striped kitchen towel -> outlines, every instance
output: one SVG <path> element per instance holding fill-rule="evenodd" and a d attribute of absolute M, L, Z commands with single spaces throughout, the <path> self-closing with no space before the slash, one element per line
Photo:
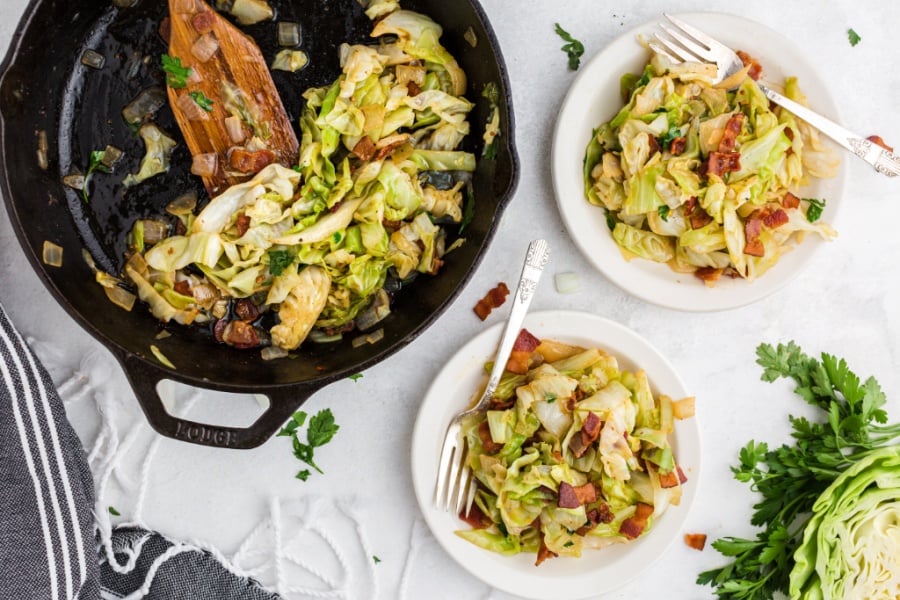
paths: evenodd
<path fill-rule="evenodd" d="M 267 600 L 279 598 L 253 581 L 236 575 L 214 556 L 139 528 L 121 527 L 113 531 L 112 548 L 115 554 L 134 558 L 127 569 L 113 569 L 99 546 L 94 516 L 94 486 L 82 444 L 67 420 L 61 401 L 47 373 L 0 308 L 0 521 L 0 600 L 87 600 L 117 598 L 159 600 Z"/>

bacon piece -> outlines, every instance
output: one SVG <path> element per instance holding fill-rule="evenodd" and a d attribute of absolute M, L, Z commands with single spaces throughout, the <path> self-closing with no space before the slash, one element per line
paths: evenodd
<path fill-rule="evenodd" d="M 500 282 L 497 286 L 491 289 L 476 305 L 474 309 L 479 318 L 483 321 L 488 317 L 493 309 L 501 306 L 505 301 L 509 293 L 509 289 L 504 282 Z"/>
<path fill-rule="evenodd" d="M 477 432 L 485 453 L 490 454 L 494 454 L 502 450 L 503 444 L 494 442 L 491 436 L 488 422 L 484 421 L 479 426 Z"/>
<path fill-rule="evenodd" d="M 800 207 L 800 198 L 790 192 L 787 192 L 781 201 L 782 207 L 789 209 L 794 209 Z"/>
<path fill-rule="evenodd" d="M 660 487 L 664 489 L 673 488 L 679 484 L 679 480 L 677 472 L 673 470 L 667 473 L 659 472 L 658 475 Z"/>
<path fill-rule="evenodd" d="M 647 135 L 649 139 L 649 157 L 651 157 L 656 153 L 660 152 L 660 147 L 658 141 L 656 137 L 648 133 Z"/>
<path fill-rule="evenodd" d="M 593 529 L 600 523 L 608 524 L 614 520 L 614 515 L 611 511 L 608 505 L 604 503 L 600 503 L 597 508 L 590 509 L 586 514 L 588 521 L 576 530 L 576 534 L 584 536 Z"/>
<path fill-rule="evenodd" d="M 687 546 L 693 549 L 700 551 L 704 549 L 707 537 L 707 534 L 693 534 L 689 533 L 684 535 L 684 540 Z"/>
<path fill-rule="evenodd" d="M 698 204 L 698 200 L 696 196 L 691 196 L 684 204 L 684 212 L 686 215 L 690 215 Z"/>
<path fill-rule="evenodd" d="M 680 483 L 682 484 L 686 483 L 688 479 L 681 468 L 680 465 L 676 465 L 676 471 L 677 471 Z"/>
<path fill-rule="evenodd" d="M 505 400 L 502 400 L 494 396 L 491 400 L 490 410 L 506 410 L 513 407 L 515 404 L 516 400 L 515 396 Z"/>
<path fill-rule="evenodd" d="M 640 536 L 643 532 L 649 518 L 653 513 L 653 506 L 644 503 L 638 502 L 636 506 L 636 510 L 633 516 L 624 520 L 620 526 L 620 533 L 629 539 L 633 540 Z"/>
<path fill-rule="evenodd" d="M 258 307 L 251 300 L 244 298 L 235 301 L 234 312 L 238 319 L 250 322 L 255 320 L 260 314 Z"/>
<path fill-rule="evenodd" d="M 169 16 L 167 16 L 162 19 L 158 28 L 158 33 L 168 47 L 170 39 L 171 31 L 171 21 Z"/>
<path fill-rule="evenodd" d="M 735 152 L 723 153 L 714 151 L 710 153 L 706 163 L 706 174 L 721 176 L 729 172 L 735 172 L 740 170 L 740 153 Z"/>
<path fill-rule="evenodd" d="M 174 284 L 174 290 L 180 294 L 187 296 L 191 296 L 190 282 L 186 280 L 178 281 Z"/>
<path fill-rule="evenodd" d="M 191 23 L 195 30 L 201 35 L 210 32 L 213 28 L 215 17 L 212 11 L 205 11 L 195 14 L 191 19 Z"/>
<path fill-rule="evenodd" d="M 213 328 L 213 334 L 215 339 L 220 343 L 224 343 L 223 335 L 226 328 L 228 324 L 227 320 L 223 318 L 216 321 L 216 322 Z"/>
<path fill-rule="evenodd" d="M 750 77 L 754 80 L 758 80 L 762 72 L 762 66 L 757 60 L 744 51 L 738 50 L 736 53 L 741 60 L 744 66 L 749 66 L 748 75 Z"/>
<path fill-rule="evenodd" d="M 540 543 L 535 562 L 535 566 L 538 566 L 547 559 L 557 557 L 557 554 L 549 550 L 545 543 L 544 538 L 543 532 L 541 532 L 540 537 Z"/>
<path fill-rule="evenodd" d="M 483 512 L 479 507 L 477 503 L 473 503 L 467 515 L 464 508 L 459 514 L 459 518 L 475 529 L 484 529 L 490 527 L 492 523 L 490 519 Z"/>
<path fill-rule="evenodd" d="M 694 275 L 700 279 L 705 283 L 712 284 L 719 280 L 723 272 L 723 269 L 708 266 L 706 267 L 699 267 L 694 271 Z"/>
<path fill-rule="evenodd" d="M 743 113 L 738 112 L 730 117 L 726 124 L 723 134 L 717 149 L 719 153 L 729 153 L 734 150 L 736 143 L 736 138 L 740 133 L 742 128 L 744 117 Z"/>
<path fill-rule="evenodd" d="M 521 329 L 514 343 L 512 351 L 505 367 L 508 371 L 519 374 L 523 374 L 527 373 L 531 356 L 534 351 L 540 344 L 540 340 L 525 329 Z"/>
<path fill-rule="evenodd" d="M 376 146 L 377 150 L 374 157 L 374 160 L 380 160 L 389 156 L 396 150 L 405 144 L 409 141 L 409 135 L 396 135 L 380 140 Z"/>
<path fill-rule="evenodd" d="M 679 155 L 683 153 L 686 147 L 686 139 L 684 136 L 680 136 L 673 139 L 670 143 L 670 153 L 675 156 Z"/>
<path fill-rule="evenodd" d="M 596 440 L 600 433 L 602 422 L 598 416 L 593 412 L 589 412 L 578 435 L 574 435 L 570 440 L 569 447 L 577 459 L 583 456 L 592 443 Z"/>
<path fill-rule="evenodd" d="M 408 81 L 406 85 L 407 85 L 407 90 L 408 96 L 413 97 L 417 96 L 422 91 L 420 86 L 413 81 Z"/>
<path fill-rule="evenodd" d="M 763 224 L 770 228 L 777 228 L 789 222 L 789 218 L 786 212 L 780 208 L 773 211 L 765 211 L 763 217 L 762 215 Z"/>
<path fill-rule="evenodd" d="M 353 148 L 352 153 L 362 160 L 370 161 L 375 154 L 376 149 L 374 143 L 368 136 L 364 136 L 360 140 Z"/>
<path fill-rule="evenodd" d="M 710 223 L 714 219 L 703 208 L 698 206 L 691 213 L 689 218 L 691 227 L 693 229 L 699 229 Z"/>
<path fill-rule="evenodd" d="M 258 334 L 254 327 L 247 323 L 238 320 L 230 322 L 225 328 L 222 334 L 222 338 L 225 343 L 240 349 L 256 348 L 260 342 Z"/>
<path fill-rule="evenodd" d="M 893 152 L 894 151 L 893 147 L 889 146 L 880 136 L 876 135 L 872 135 L 867 137 L 867 141 L 868 140 L 877 145 L 883 148 L 889 152 Z"/>
<path fill-rule="evenodd" d="M 237 216 L 236 221 L 236 225 L 238 236 L 242 236 L 246 233 L 249 228 L 251 222 L 251 218 L 244 213 L 242 213 Z"/>
<path fill-rule="evenodd" d="M 765 252 L 764 246 L 759 238 L 762 226 L 762 220 L 755 212 L 745 223 L 744 228 L 746 241 L 743 253 L 745 254 L 758 257 L 764 256 Z"/>
<path fill-rule="evenodd" d="M 783 131 L 783 132 L 787 138 L 791 141 L 793 141 L 795 135 L 793 131 L 790 127 L 785 127 Z"/>
<path fill-rule="evenodd" d="M 559 488 L 558 506 L 561 508 L 577 508 L 582 505 L 596 501 L 596 489 L 593 484 L 589 482 L 583 485 L 576 487 L 562 481 Z"/>
<path fill-rule="evenodd" d="M 267 166 L 275 161 L 276 157 L 273 151 L 265 149 L 250 152 L 246 148 L 236 147 L 231 149 L 228 159 L 229 165 L 232 169 L 245 174 L 255 174 Z"/>

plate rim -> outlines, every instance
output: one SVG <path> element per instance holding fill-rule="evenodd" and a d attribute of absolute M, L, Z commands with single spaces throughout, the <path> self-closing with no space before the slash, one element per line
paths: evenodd
<path fill-rule="evenodd" d="M 623 578 L 610 585 L 608 574 L 601 569 L 588 587 L 591 572 L 582 569 L 590 555 L 608 560 L 600 551 L 587 553 L 580 559 L 566 564 L 579 573 L 564 578 L 543 566 L 544 570 L 519 573 L 522 569 L 511 562 L 528 556 L 503 557 L 468 544 L 454 535 L 453 517 L 433 507 L 434 479 L 444 427 L 455 410 L 451 404 L 442 409 L 437 403 L 448 395 L 442 388 L 442 378 L 451 376 L 462 362 L 473 357 L 481 363 L 491 358 L 505 323 L 499 322 L 484 330 L 457 349 L 435 376 L 424 396 L 415 421 L 411 445 L 410 467 L 417 504 L 432 535 L 452 559 L 470 574 L 496 589 L 530 598 L 544 598 L 551 589 L 553 598 L 575 600 L 611 591 L 637 577 L 665 554 L 681 533 L 696 499 L 701 480 L 702 443 L 698 416 L 677 423 L 675 444 L 681 464 L 687 469 L 692 484 L 686 487 L 680 506 L 668 508 L 657 526 L 658 530 L 669 533 L 668 539 L 649 536 L 622 547 L 627 551 L 611 562 L 618 563 L 637 553 L 638 564 Z M 668 387 L 662 392 L 677 397 L 689 395 L 685 384 L 670 361 L 643 336 L 618 322 L 589 312 L 570 310 L 544 310 L 529 313 L 523 326 L 533 331 L 546 330 L 545 337 L 590 339 L 600 347 L 607 347 L 628 367 L 637 365 L 631 357 L 636 352 L 645 353 L 645 363 L 652 367 L 651 384 L 657 392 L 654 380 L 665 379 Z M 482 566 L 488 562 L 498 562 L 503 567 L 503 577 L 496 578 Z M 473 388 L 470 394 L 460 398 L 459 410 L 464 400 L 471 400 L 478 392 Z M 429 446 L 434 456 L 428 460 Z M 561 589 L 568 581 L 571 589 Z M 609 342 L 598 341 L 600 337 L 613 341 Z M 456 547 L 450 540 L 460 540 Z"/>
<path fill-rule="evenodd" d="M 577 205 L 582 204 L 599 212 L 602 208 L 590 206 L 584 196 L 582 169 L 584 153 L 591 129 L 600 125 L 602 120 L 592 123 L 586 132 L 567 128 L 569 121 L 588 111 L 582 105 L 610 95 L 611 91 L 591 90 L 590 79 L 610 70 L 604 64 L 620 65 L 637 59 L 642 51 L 637 41 L 639 35 L 652 31 L 660 18 L 645 22 L 614 38 L 590 59 L 571 83 L 561 104 L 552 135 L 550 157 L 552 187 L 561 219 L 570 237 L 588 262 L 606 279 L 626 293 L 651 304 L 685 312 L 714 312 L 735 309 L 757 302 L 782 289 L 791 281 L 805 272 L 829 242 L 811 236 L 787 255 L 783 255 L 773 269 L 752 283 L 742 280 L 721 282 L 715 288 L 707 288 L 690 274 L 676 273 L 666 266 L 635 258 L 632 264 L 624 260 L 603 226 L 602 232 L 610 241 L 594 244 L 587 234 L 601 231 L 601 227 L 586 227 L 585 222 L 602 223 L 602 213 L 595 219 L 583 219 L 585 210 Z M 779 45 L 790 50 L 787 61 L 764 61 L 769 70 L 783 75 L 782 66 L 805 72 L 800 78 L 803 90 L 816 89 L 816 110 L 842 123 L 835 96 L 815 65 L 791 39 L 766 25 L 743 16 L 717 11 L 698 11 L 675 14 L 679 18 L 705 28 L 704 21 L 727 21 L 734 30 L 741 30 L 765 35 L 764 41 L 776 40 Z M 829 189 L 828 222 L 834 227 L 839 220 L 848 184 L 848 168 L 838 146 L 823 135 L 821 139 L 842 158 L 837 177 L 816 182 L 817 186 Z M 570 183 L 576 163 L 578 167 L 577 186 Z M 770 45 L 764 42 L 758 44 L 760 51 Z M 626 65 L 620 73 L 612 73 L 617 78 L 628 69 Z M 608 260 L 610 249 L 615 251 L 613 260 Z M 572 151 L 578 160 L 572 165 Z"/>

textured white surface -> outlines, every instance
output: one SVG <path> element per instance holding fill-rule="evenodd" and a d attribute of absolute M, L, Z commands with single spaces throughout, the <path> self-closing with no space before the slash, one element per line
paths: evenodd
<path fill-rule="evenodd" d="M 327 473 L 302 483 L 292 478 L 298 467 L 286 438 L 275 438 L 254 451 L 215 450 L 164 440 L 159 443 L 141 507 L 127 475 L 110 501 L 126 517 L 139 507 L 145 523 L 175 538 L 202 540 L 232 555 L 260 523 L 271 516 L 271 499 L 319 498 L 331 504 L 352 502 L 371 552 L 382 560 L 376 566 L 359 557 L 344 596 L 365 599 L 376 588 L 382 598 L 501 598 L 455 565 L 426 532 L 414 501 L 408 459 L 412 426 L 420 399 L 442 364 L 467 340 L 504 316 L 502 310 L 481 324 L 470 309 L 497 281 L 515 281 L 527 239 L 546 237 L 554 251 L 547 275 L 571 271 L 580 274 L 580 292 L 558 295 L 548 277 L 535 298 L 534 309 L 563 308 L 595 312 L 635 329 L 670 359 L 697 400 L 703 428 L 703 480 L 685 530 L 717 536 L 751 534 L 747 518 L 754 495 L 729 475 L 739 447 L 750 438 L 782 441 L 788 433 L 787 414 L 804 412 L 787 385 L 762 384 L 753 356 L 757 343 L 796 340 L 809 353 L 828 351 L 844 356 L 860 375 L 876 374 L 890 398 L 891 419 L 900 420 L 900 279 L 896 261 L 900 253 L 900 182 L 875 175 L 867 165 L 845 156 L 849 193 L 837 227 L 841 237 L 817 256 L 811 267 L 783 290 L 751 306 L 717 314 L 687 314 L 658 308 L 627 296 L 593 271 L 565 234 L 553 199 L 549 171 L 549 146 L 555 116 L 572 77 L 552 26 L 557 21 L 586 45 L 586 60 L 624 31 L 667 12 L 718 10 L 752 18 L 788 36 L 817 62 L 849 129 L 900 143 L 900 73 L 894 53 L 900 4 L 893 0 L 806 2 L 762 0 L 746 3 L 707 0 L 605 4 L 590 0 L 483 0 L 503 48 L 512 84 L 522 174 L 518 190 L 479 271 L 444 317 L 410 346 L 367 372 L 361 380 L 337 382 L 316 394 L 305 406 L 308 412 L 331 406 L 342 430 L 316 457 Z M 51 364 L 57 384 L 79 371 L 66 394 L 71 417 L 89 448 L 101 427 L 94 403 L 71 396 L 87 385 L 87 394 L 106 394 L 123 419 L 122 432 L 141 418 L 124 377 L 110 354 L 76 325 L 50 297 L 28 265 L 5 217 L 0 219 L 0 301 L 23 334 L 43 342 L 41 356 Z M 696 552 L 677 542 L 647 576 L 605 597 L 610 598 L 710 598 L 710 591 L 693 585 L 697 572 L 723 562 L 714 551 Z M 192 417 L 246 424 L 258 410 L 252 398 L 228 399 L 204 392 L 192 408 Z M 6 48 L 26 0 L 3 0 L 0 4 L 0 47 Z M 358 550 L 359 540 L 348 530 L 336 542 Z M 858 46 L 850 47 L 845 31 L 852 26 L 863 38 Z M 136 447 L 145 447 L 152 434 L 142 430 Z M 364 584 L 374 569 L 377 588 Z"/>

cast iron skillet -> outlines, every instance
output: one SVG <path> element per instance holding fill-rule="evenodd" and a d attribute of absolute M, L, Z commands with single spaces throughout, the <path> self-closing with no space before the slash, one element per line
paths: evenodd
<path fill-rule="evenodd" d="M 140 302 L 129 314 L 109 302 L 81 255 L 86 247 L 98 265 L 109 273 L 120 273 L 126 235 L 136 218 L 164 215 L 164 206 L 181 192 L 196 188 L 205 199 L 199 179 L 189 175 L 189 154 L 182 142 L 175 152 L 171 170 L 125 192 L 120 182 L 128 172 L 136 172 L 143 150 L 142 142 L 127 126 L 119 112 L 143 88 L 164 83 L 158 57 L 166 48 L 156 29 L 166 13 L 166 1 L 140 0 L 131 8 L 116 8 L 110 1 L 32 0 L 17 30 L 2 68 L 0 84 L 0 184 L 14 230 L 34 269 L 63 308 L 118 358 L 151 425 L 163 435 L 200 444 L 247 449 L 265 442 L 307 398 L 327 384 L 371 366 L 405 346 L 425 330 L 455 298 L 478 265 L 517 183 L 518 165 L 513 140 L 513 116 L 506 72 L 496 39 L 477 0 L 404 0 L 402 7 L 426 13 L 444 27 L 443 44 L 455 55 L 470 79 L 467 97 L 477 104 L 470 117 L 472 128 L 467 149 L 480 154 L 489 105 L 480 95 L 487 82 L 495 82 L 500 89 L 501 135 L 496 160 L 479 159 L 473 182 L 477 211 L 464 233 L 466 244 L 449 255 L 438 277 L 422 277 L 396 292 L 392 314 L 383 323 L 386 336 L 381 342 L 353 349 L 349 339 L 329 345 L 305 343 L 294 360 L 261 361 L 258 351 L 241 351 L 216 343 L 202 331 L 168 324 L 172 336 L 157 340 L 162 327 Z M 277 20 L 300 22 L 310 65 L 298 74 L 275 72 L 275 80 L 293 123 L 297 123 L 304 88 L 329 84 L 339 73 L 337 46 L 342 42 L 368 43 L 372 25 L 355 0 L 273 0 Z M 223 427 L 180 419 L 166 412 L 155 389 L 163 378 L 226 392 L 266 394 L 270 401 L 268 409 L 248 428 Z M 87 168 L 90 152 L 111 144 L 127 152 L 113 174 L 93 176 L 89 204 L 60 181 L 64 175 Z M 270 62 L 275 50 L 275 22 L 267 22 L 244 29 L 256 39 Z M 45 239 L 64 248 L 62 268 L 47 267 L 41 260 Z M 178 128 L 167 106 L 156 117 L 157 124 L 179 141 Z M 85 48 L 105 55 L 105 66 L 99 71 L 80 64 Z M 43 170 L 36 157 L 40 132 L 47 136 L 49 166 Z M 176 371 L 162 366 L 149 351 L 153 343 L 176 365 Z M 473 47 L 463 36 L 470 27 L 478 43 Z"/>

